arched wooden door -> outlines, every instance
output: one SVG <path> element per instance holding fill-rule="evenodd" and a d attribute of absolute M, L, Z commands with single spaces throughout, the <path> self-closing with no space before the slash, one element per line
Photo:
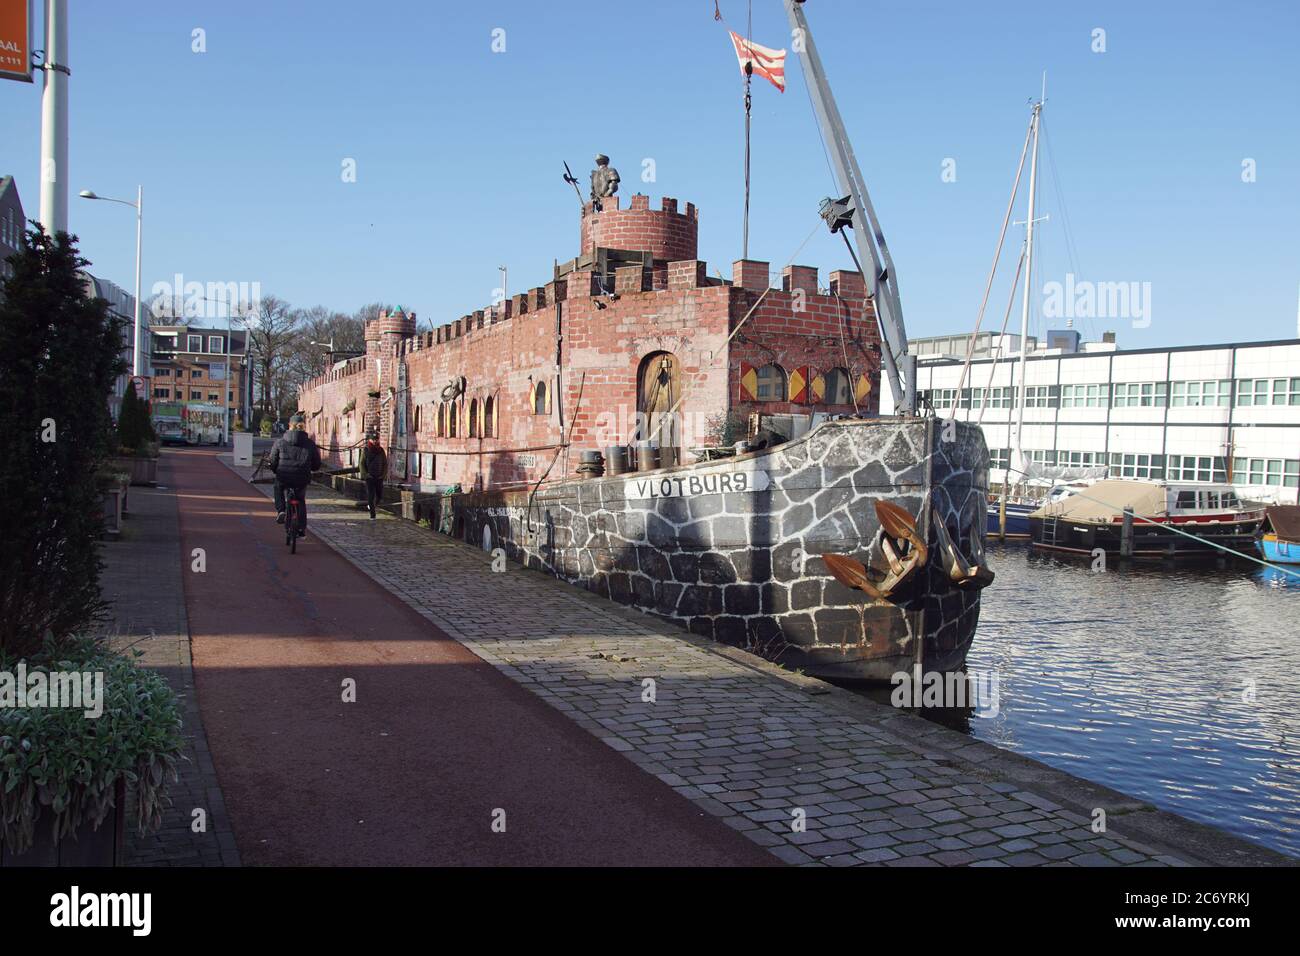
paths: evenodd
<path fill-rule="evenodd" d="M 681 410 L 675 407 L 681 398 L 680 367 L 678 360 L 671 352 L 652 352 L 642 360 L 638 378 L 638 400 L 637 410 L 643 417 L 644 424 L 638 436 L 641 440 L 652 439 L 657 446 L 677 448 L 680 443 L 680 429 L 677 424 Z"/>

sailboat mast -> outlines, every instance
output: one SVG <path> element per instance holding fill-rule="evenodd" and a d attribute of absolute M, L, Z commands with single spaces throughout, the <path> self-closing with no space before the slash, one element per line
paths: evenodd
<path fill-rule="evenodd" d="M 1032 288 L 1033 242 L 1036 206 L 1037 164 L 1039 149 L 1039 130 L 1041 119 L 1042 99 L 1034 105 L 1031 122 L 1032 144 L 1026 236 L 1020 343 L 1018 400 L 1016 404 L 1018 410 L 1015 440 L 1013 447 L 1015 460 L 1007 462 L 1010 467 L 1028 471 L 1024 459 L 1022 439 L 1026 399 L 1027 362 L 1029 317 Z"/>

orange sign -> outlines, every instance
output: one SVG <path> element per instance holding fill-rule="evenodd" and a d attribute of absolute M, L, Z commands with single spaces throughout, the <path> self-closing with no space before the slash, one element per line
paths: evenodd
<path fill-rule="evenodd" d="M 31 59 L 32 55 L 32 21 L 30 0 L 0 0 L 0 78 L 32 83 Z"/>

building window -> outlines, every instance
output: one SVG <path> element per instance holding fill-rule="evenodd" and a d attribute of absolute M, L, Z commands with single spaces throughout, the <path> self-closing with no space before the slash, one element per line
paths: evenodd
<path fill-rule="evenodd" d="M 989 454 L 990 458 L 989 467 L 995 469 L 1008 469 L 1010 466 L 1010 449 L 990 449 Z"/>
<path fill-rule="evenodd" d="M 1207 456 L 1169 455 L 1168 478 L 1172 481 L 1226 482 L 1226 462 L 1223 457 Z"/>
<path fill-rule="evenodd" d="M 1057 407 L 1060 401 L 1059 386 L 1025 386 L 1025 407 Z"/>
<path fill-rule="evenodd" d="M 828 404 L 837 405 L 853 404 L 852 386 L 848 371 L 840 366 L 829 370 L 824 377 L 824 392 L 823 401 Z"/>
<path fill-rule="evenodd" d="M 1170 407 L 1229 406 L 1232 387 L 1231 380 L 1211 380 L 1207 381 L 1183 381 L 1171 383 Z"/>
<path fill-rule="evenodd" d="M 1015 407 L 1015 388 L 1010 386 L 996 387 L 986 390 L 987 394 L 985 401 L 987 407 L 1007 409 Z"/>
<path fill-rule="evenodd" d="M 1080 407 L 1104 407 L 1109 401 L 1109 385 L 1100 384 L 1078 385 L 1066 385 L 1060 386 L 1060 404 L 1061 408 Z"/>
<path fill-rule="evenodd" d="M 190 401 L 200 401 L 202 398 L 202 393 L 197 390 L 190 390 Z"/>
<path fill-rule="evenodd" d="M 787 401 L 787 381 L 785 372 L 780 365 L 770 364 L 757 370 L 756 377 L 756 398 L 761 401 Z"/>
<path fill-rule="evenodd" d="M 1113 407 L 1163 407 L 1166 403 L 1166 383 L 1116 383 L 1113 387 Z"/>
<path fill-rule="evenodd" d="M 224 353 L 223 341 L 223 337 L 219 335 L 210 335 L 208 338 L 208 353 L 219 354 Z"/>
<path fill-rule="evenodd" d="M 1067 467 L 1092 467 L 1104 464 L 1104 453 L 1098 452 L 1068 451 L 1058 451 L 1057 458 L 1059 465 Z"/>
<path fill-rule="evenodd" d="M 421 406 L 417 403 L 414 408 L 412 422 L 412 432 L 417 434 L 420 430 L 421 418 Z"/>
<path fill-rule="evenodd" d="M 533 413 L 539 415 L 546 414 L 546 382 L 538 380 L 534 386 L 533 405 Z"/>
<path fill-rule="evenodd" d="M 448 404 L 447 433 L 448 437 L 457 437 L 459 412 L 459 403 L 454 400 Z"/>
<path fill-rule="evenodd" d="M 187 351 L 193 353 L 199 353 L 202 349 L 202 335 L 190 334 L 187 337 Z"/>
<path fill-rule="evenodd" d="M 193 368 L 190 375 L 191 379 L 198 379 L 202 377 L 202 370 L 198 368 Z"/>
<path fill-rule="evenodd" d="M 484 402 L 483 425 L 483 431 L 484 437 L 494 437 L 495 433 L 495 426 L 494 419 L 496 408 L 494 397 L 488 396 Z"/>
<path fill-rule="evenodd" d="M 440 402 L 438 406 L 435 427 L 435 433 L 437 437 L 445 437 L 446 431 L 446 402 Z"/>
<path fill-rule="evenodd" d="M 154 373 L 156 377 L 171 377 L 171 369 L 165 368 L 154 369 Z"/>
<path fill-rule="evenodd" d="M 1041 466 L 1055 466 L 1057 463 L 1057 452 L 1054 450 L 1026 450 L 1024 453 L 1034 465 Z"/>
<path fill-rule="evenodd" d="M 1241 457 L 1233 459 L 1233 484 L 1274 485 L 1292 488 L 1300 487 L 1300 459 L 1267 459 Z"/>
<path fill-rule="evenodd" d="M 1237 382 L 1237 406 L 1300 405 L 1300 378 L 1277 378 L 1275 379 L 1263 379 L 1241 380 Z"/>
<path fill-rule="evenodd" d="M 1164 475 L 1164 455 L 1158 455 L 1119 453 L 1111 453 L 1110 458 L 1109 473 L 1111 477 L 1155 479 L 1162 479 Z"/>
<path fill-rule="evenodd" d="M 956 399 L 956 390 L 951 388 L 942 388 L 930 390 L 930 400 L 933 407 L 937 409 L 943 408 L 945 409 L 952 408 Z"/>
<path fill-rule="evenodd" d="M 468 437 L 479 437 L 479 404 L 476 400 L 470 399 L 468 403 Z"/>
<path fill-rule="evenodd" d="M 163 388 L 155 387 L 153 390 L 153 396 L 156 398 L 170 398 L 170 388 Z"/>

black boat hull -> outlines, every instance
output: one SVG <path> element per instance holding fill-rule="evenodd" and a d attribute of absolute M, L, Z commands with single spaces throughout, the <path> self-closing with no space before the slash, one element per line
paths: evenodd
<path fill-rule="evenodd" d="M 1221 556 L 1227 551 L 1248 555 L 1255 553 L 1255 541 L 1261 518 L 1253 517 L 1245 520 L 1217 522 L 1180 522 L 1172 526 L 1165 523 L 1152 524 L 1137 520 L 1133 523 L 1132 557 L 1136 559 L 1156 559 Z M 1029 518 L 1031 540 L 1035 549 L 1092 555 L 1099 549 L 1109 555 L 1121 553 L 1123 531 L 1121 522 L 1097 522 L 1035 516 Z"/>

